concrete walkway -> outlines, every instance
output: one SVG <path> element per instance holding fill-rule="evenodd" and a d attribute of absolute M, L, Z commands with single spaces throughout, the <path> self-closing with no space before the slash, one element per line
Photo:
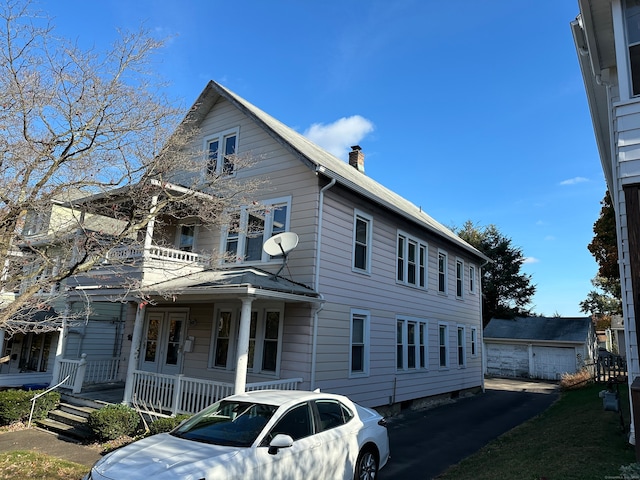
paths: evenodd
<path fill-rule="evenodd" d="M 47 432 L 38 428 L 32 427 L 33 428 L 12 432 L 0 433 L 0 452 L 15 451 L 15 450 L 32 451 L 45 454 L 84 465 L 88 467 L 92 466 L 101 456 L 98 450 L 91 447 L 79 444 L 52 433 Z"/>

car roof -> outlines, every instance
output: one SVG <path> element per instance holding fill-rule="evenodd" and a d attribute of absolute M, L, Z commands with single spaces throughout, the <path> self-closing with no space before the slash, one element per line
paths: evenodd
<path fill-rule="evenodd" d="M 254 402 L 278 406 L 310 400 L 327 399 L 338 400 L 344 403 L 351 403 L 347 398 L 340 395 L 309 391 L 295 390 L 257 390 L 229 396 L 224 400 L 245 401 Z"/>

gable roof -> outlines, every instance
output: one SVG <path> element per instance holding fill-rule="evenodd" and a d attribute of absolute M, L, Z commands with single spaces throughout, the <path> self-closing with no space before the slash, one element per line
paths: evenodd
<path fill-rule="evenodd" d="M 214 81 L 210 81 L 192 107 L 185 119 L 199 125 L 219 98 L 224 98 L 262 127 L 268 134 L 316 172 L 330 179 L 334 179 L 341 185 L 386 208 L 425 229 L 447 240 L 484 261 L 490 261 L 484 254 L 460 238 L 455 233 L 432 218 L 415 205 L 364 174 L 344 161 L 337 158 L 302 135 Z"/>
<path fill-rule="evenodd" d="M 574 342 L 585 342 L 592 324 L 591 317 L 578 318 L 546 317 L 516 317 L 512 319 L 501 319 L 493 318 L 484 329 L 483 335 L 485 339 L 535 340 Z"/>

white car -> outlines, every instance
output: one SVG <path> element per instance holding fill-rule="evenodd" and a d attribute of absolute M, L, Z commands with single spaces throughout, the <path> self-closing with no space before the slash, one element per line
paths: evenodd
<path fill-rule="evenodd" d="M 178 480 L 257 480 L 298 479 L 302 480 L 361 479 L 373 480 L 389 458 L 389 443 L 385 420 L 376 412 L 356 404 L 343 396 L 316 392 L 264 390 L 230 396 L 213 404 L 191 418 L 169 433 L 164 433 L 145 438 L 108 454 L 96 463 L 84 480 Z"/>

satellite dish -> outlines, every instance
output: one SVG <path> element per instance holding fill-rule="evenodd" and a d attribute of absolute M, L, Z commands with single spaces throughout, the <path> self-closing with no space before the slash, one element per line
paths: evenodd
<path fill-rule="evenodd" d="M 283 232 L 269 238 L 264 242 L 263 247 L 264 252 L 272 256 L 283 256 L 283 262 L 278 272 L 272 277 L 277 280 L 277 278 L 286 265 L 288 253 L 294 249 L 298 244 L 298 235 L 293 232 Z"/>
<path fill-rule="evenodd" d="M 272 256 L 286 255 L 298 245 L 298 235 L 293 232 L 285 232 L 278 234 L 271 237 L 266 240 L 263 245 L 263 250 L 268 254 Z"/>

